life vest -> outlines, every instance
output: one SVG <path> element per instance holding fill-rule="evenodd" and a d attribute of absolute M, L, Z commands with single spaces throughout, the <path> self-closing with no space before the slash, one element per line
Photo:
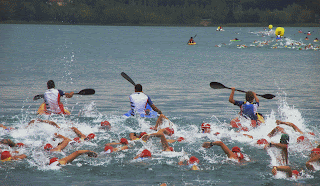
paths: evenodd
<path fill-rule="evenodd" d="M 241 112 L 240 112 L 244 117 L 249 118 L 252 120 L 257 120 L 257 114 L 256 116 L 257 108 L 259 105 L 257 103 L 255 104 L 247 102 L 245 102 L 241 105 L 240 109 L 241 107 Z"/>
<path fill-rule="evenodd" d="M 147 95 L 141 92 L 138 92 L 131 94 L 129 97 L 131 104 L 131 114 L 134 115 L 135 115 L 135 112 L 137 112 L 144 115 L 146 114 L 145 110 L 147 105 L 148 99 L 149 99 Z"/>
<path fill-rule="evenodd" d="M 52 89 L 48 89 L 44 94 L 44 99 L 46 106 L 46 112 L 49 113 L 62 114 L 66 114 L 64 110 L 63 104 L 60 101 L 60 97 L 63 96 L 63 92 L 53 88 Z"/>

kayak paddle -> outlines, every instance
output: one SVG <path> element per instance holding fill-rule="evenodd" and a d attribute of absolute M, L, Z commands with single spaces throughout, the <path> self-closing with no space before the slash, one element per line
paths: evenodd
<path fill-rule="evenodd" d="M 78 92 L 79 93 L 75 93 L 73 94 L 86 95 L 91 95 L 95 94 L 95 90 L 93 89 L 84 89 Z M 34 96 L 33 100 L 37 100 L 43 98 L 44 98 L 44 94 L 42 94 Z"/>
<path fill-rule="evenodd" d="M 122 72 L 121 71 L 121 76 L 122 76 L 132 84 L 135 86 L 136 84 L 135 83 L 126 73 Z"/>
<path fill-rule="evenodd" d="M 228 87 L 227 87 L 222 84 L 218 82 L 211 82 L 210 85 L 211 88 L 216 89 L 222 89 L 226 88 L 227 89 L 232 89 Z M 271 94 L 267 94 L 261 95 L 257 94 L 255 95 L 260 96 L 266 99 L 272 99 L 276 96 Z M 237 91 L 241 92 L 246 93 L 246 91 L 234 89 Z"/>

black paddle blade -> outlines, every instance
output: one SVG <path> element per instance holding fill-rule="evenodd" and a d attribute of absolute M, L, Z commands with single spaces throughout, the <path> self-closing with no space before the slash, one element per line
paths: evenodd
<path fill-rule="evenodd" d="M 263 95 L 259 95 L 262 97 L 266 99 L 272 99 L 277 96 L 270 94 L 265 94 Z"/>
<path fill-rule="evenodd" d="M 126 73 L 122 72 L 121 71 L 121 76 L 122 76 L 128 81 L 135 86 L 136 84 L 135 83 Z"/>
<path fill-rule="evenodd" d="M 95 94 L 95 90 L 93 89 L 84 89 L 82 90 L 78 93 L 75 94 L 86 95 L 91 95 Z"/>
<path fill-rule="evenodd" d="M 45 96 L 42 94 L 40 95 L 33 96 L 35 97 L 33 99 L 34 101 L 42 98 Z"/>
<path fill-rule="evenodd" d="M 215 89 L 219 89 L 228 88 L 226 87 L 222 84 L 218 82 L 211 82 L 210 85 L 211 88 Z"/>

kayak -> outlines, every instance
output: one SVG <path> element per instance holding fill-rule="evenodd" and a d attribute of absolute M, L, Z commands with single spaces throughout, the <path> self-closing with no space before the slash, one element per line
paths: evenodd
<path fill-rule="evenodd" d="M 196 43 L 188 43 L 188 45 L 196 45 Z"/>
<path fill-rule="evenodd" d="M 240 40 L 229 40 L 232 41 L 242 41 Z"/>
<path fill-rule="evenodd" d="M 46 114 L 46 115 L 50 115 L 52 113 L 48 113 L 46 112 L 47 108 L 46 110 L 46 104 L 44 103 L 42 103 L 39 108 L 37 112 L 37 114 L 41 115 Z M 68 112 L 68 110 L 64 108 L 65 115 L 70 115 L 71 114 L 69 110 Z"/>
<path fill-rule="evenodd" d="M 152 109 L 150 105 L 148 104 L 147 103 L 146 110 L 148 109 L 150 110 L 149 114 L 140 114 L 140 117 L 149 118 L 154 118 L 158 117 L 158 113 Z M 129 117 L 134 115 L 132 115 L 132 110 L 129 110 L 128 112 L 123 115 Z"/>

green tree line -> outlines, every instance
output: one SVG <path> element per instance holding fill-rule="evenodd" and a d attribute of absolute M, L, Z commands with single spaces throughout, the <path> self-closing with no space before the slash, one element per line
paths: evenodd
<path fill-rule="evenodd" d="M 91 24 L 130 24 L 134 25 L 145 24 L 193 25 L 198 25 L 203 20 L 207 20 L 211 23 L 215 24 L 238 23 L 254 23 L 277 24 L 312 23 L 318 22 L 316 13 L 319 12 L 320 0 L 315 0 L 311 1 L 307 0 L 303 1 L 292 1 L 289 3 L 285 0 L 202 0 L 0 0 L 0 18 L 1 22 L 11 20 L 17 21 L 38 22 L 61 22 L 73 24 L 78 24 L 82 23 Z"/>

